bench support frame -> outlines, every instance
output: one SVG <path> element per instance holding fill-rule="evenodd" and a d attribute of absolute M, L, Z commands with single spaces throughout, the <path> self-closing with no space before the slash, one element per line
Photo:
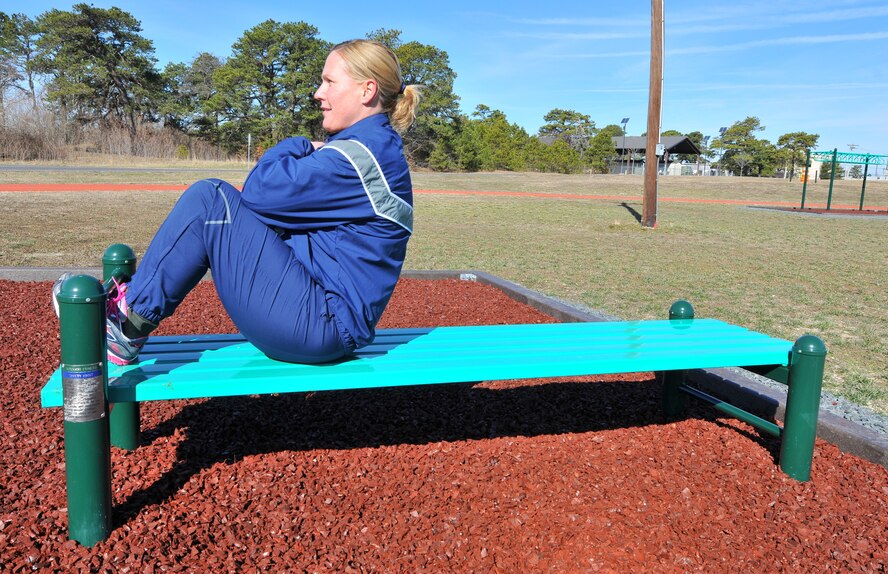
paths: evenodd
<path fill-rule="evenodd" d="M 139 446 L 140 414 L 138 402 L 109 405 L 107 399 L 108 372 L 105 336 L 105 303 L 111 277 L 128 280 L 135 271 L 135 256 L 128 246 L 117 244 L 108 248 L 103 259 L 104 284 L 89 276 L 79 275 L 65 281 L 59 296 L 61 343 L 61 364 L 64 392 L 64 422 L 69 538 L 89 547 L 107 538 L 111 531 L 110 444 L 131 451 Z M 667 418 L 679 418 L 683 413 L 686 394 L 707 402 L 717 409 L 782 439 L 779 461 L 781 471 L 798 481 L 809 481 L 815 441 L 826 349 L 820 338 L 805 334 L 793 345 L 788 367 L 753 368 L 761 373 L 775 373 L 774 380 L 786 377 L 789 387 L 783 428 L 686 385 L 686 370 L 656 373 L 662 384 L 662 407 Z M 694 319 L 693 307 L 687 301 L 677 301 L 669 310 L 669 319 Z"/>
<path fill-rule="evenodd" d="M 105 328 L 105 307 L 106 295 L 103 285 L 96 279 L 82 274 L 66 280 L 58 296 L 60 316 L 61 346 L 61 364 L 64 398 L 63 412 L 69 533 L 70 538 L 86 546 L 92 546 L 110 535 L 112 521 L 109 414 L 106 393 L 108 376 L 106 355 Z"/>
<path fill-rule="evenodd" d="M 140 404 L 136 402 L 114 404 L 110 410 L 110 440 L 113 445 L 126 450 L 134 450 L 139 447 L 140 437 Z M 136 269 L 136 255 L 130 246 L 122 244 L 113 244 L 107 248 L 102 258 L 103 278 L 107 287 L 113 278 L 123 282 L 130 280 Z"/>
<path fill-rule="evenodd" d="M 827 351 L 822 341 L 814 335 L 804 335 L 797 340 L 793 347 L 789 375 L 789 385 L 780 455 L 780 467 L 788 475 L 801 481 L 807 481 L 810 477 L 817 427 L 823 375 Z"/>

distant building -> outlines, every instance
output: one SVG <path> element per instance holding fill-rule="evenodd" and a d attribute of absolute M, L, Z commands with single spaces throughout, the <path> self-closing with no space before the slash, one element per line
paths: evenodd
<path fill-rule="evenodd" d="M 659 159 L 658 171 L 662 174 L 675 175 L 702 175 L 705 168 L 705 163 L 700 163 L 699 157 L 702 152 L 691 139 L 685 136 L 660 136 L 660 143 L 664 149 L 664 154 Z M 627 173 L 640 175 L 644 173 L 644 164 L 647 142 L 647 136 L 616 136 L 611 138 L 618 155 L 618 160 L 613 163 L 610 169 L 611 173 Z M 675 158 L 679 154 L 692 155 L 697 157 L 698 161 L 682 163 Z"/>

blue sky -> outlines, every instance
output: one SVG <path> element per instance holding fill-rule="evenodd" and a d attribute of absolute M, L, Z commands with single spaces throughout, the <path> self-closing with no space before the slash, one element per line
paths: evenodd
<path fill-rule="evenodd" d="M 519 0 L 508 3 L 456 0 L 441 3 L 343 0 L 330 2 L 214 0 L 208 3 L 194 0 L 91 0 L 99 7 L 119 6 L 141 20 L 144 35 L 153 41 L 159 68 L 168 62 L 189 62 L 202 50 L 224 58 L 244 31 L 265 20 L 303 21 L 318 27 L 321 37 L 335 43 L 382 27 L 402 30 L 402 40 L 431 44 L 446 51 L 457 76 L 455 90 L 466 113 L 480 103 L 505 112 L 509 120 L 535 134 L 549 110 L 566 107 L 589 115 L 600 128 L 629 116 L 628 134 L 638 135 L 646 130 L 650 41 L 650 2 L 637 0 L 610 3 L 569 1 L 533 2 Z M 883 0 L 811 0 L 807 2 L 776 0 L 739 0 L 729 3 L 696 0 L 665 0 L 665 53 L 662 128 L 717 136 L 719 128 L 755 115 L 767 129 L 757 135 L 774 143 L 783 132 L 802 131 L 821 134 L 818 148 L 848 151 L 851 143 L 861 152 L 888 154 L 888 4 Z M 74 4 L 34 0 L 3 8 L 6 12 L 24 12 L 34 17 L 51 8 L 68 9 Z"/>

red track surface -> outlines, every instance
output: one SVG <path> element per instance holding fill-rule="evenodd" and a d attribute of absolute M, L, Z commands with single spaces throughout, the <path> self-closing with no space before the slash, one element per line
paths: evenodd
<path fill-rule="evenodd" d="M 0 192 L 51 192 L 74 191 L 182 191 L 188 186 L 180 184 L 114 184 L 94 183 L 82 184 L 0 184 Z M 414 189 L 415 194 L 454 195 L 470 195 L 567 199 L 622 201 L 640 201 L 640 196 L 627 196 L 584 194 L 570 194 L 479 190 L 434 190 Z M 718 204 L 755 205 L 777 207 L 797 207 L 797 202 L 690 198 L 681 198 L 659 197 L 659 201 L 665 202 Z M 857 210 L 857 205 L 833 205 L 834 210 Z M 867 211 L 888 211 L 888 206 L 867 206 Z M 826 204 L 807 204 L 812 208 L 824 208 Z"/>

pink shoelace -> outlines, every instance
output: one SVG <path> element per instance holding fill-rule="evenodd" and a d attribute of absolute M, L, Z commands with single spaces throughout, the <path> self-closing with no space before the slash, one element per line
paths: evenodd
<path fill-rule="evenodd" d="M 119 282 L 117 279 L 112 277 L 112 281 L 115 286 L 110 290 L 106 304 L 106 314 L 109 319 L 120 320 L 121 316 L 125 318 L 127 315 L 126 296 L 127 284 Z"/>

